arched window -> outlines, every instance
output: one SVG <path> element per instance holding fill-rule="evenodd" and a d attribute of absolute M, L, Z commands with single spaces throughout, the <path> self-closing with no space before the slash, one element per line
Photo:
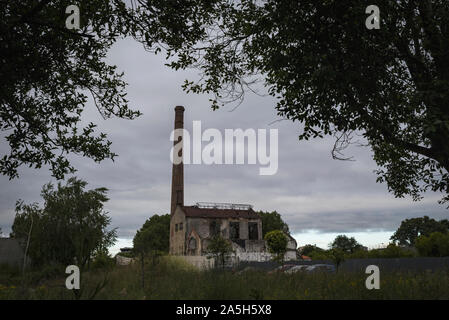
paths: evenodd
<path fill-rule="evenodd" d="M 195 255 L 197 250 L 197 242 L 196 238 L 192 237 L 191 237 L 188 242 L 188 249 L 189 255 Z"/>
<path fill-rule="evenodd" d="M 189 249 L 194 250 L 196 250 L 197 246 L 197 242 L 195 238 L 193 237 L 191 237 L 188 244 Z"/>

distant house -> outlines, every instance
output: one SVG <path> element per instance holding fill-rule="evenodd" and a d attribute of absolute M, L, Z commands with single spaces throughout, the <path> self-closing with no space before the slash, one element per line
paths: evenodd
<path fill-rule="evenodd" d="M 130 264 L 135 260 L 128 254 L 132 253 L 133 248 L 129 247 L 122 247 L 124 248 L 120 248 L 120 252 L 115 256 L 117 266 L 118 265 L 128 265 Z"/>
<path fill-rule="evenodd" d="M 286 234 L 288 239 L 287 246 L 287 251 L 284 258 L 286 259 L 284 260 L 296 260 L 297 258 L 297 244 L 296 240 L 291 236 L 292 235 Z"/>
<path fill-rule="evenodd" d="M 301 260 L 309 261 L 313 260 L 311 258 L 305 255 L 301 255 Z"/>

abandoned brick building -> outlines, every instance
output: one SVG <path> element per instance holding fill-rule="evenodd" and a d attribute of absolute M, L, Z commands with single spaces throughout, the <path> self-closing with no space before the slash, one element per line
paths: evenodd
<path fill-rule="evenodd" d="M 178 164 L 173 163 L 172 177 L 170 237 L 170 254 L 186 256 L 204 256 L 207 252 L 208 243 L 214 235 L 220 234 L 223 238 L 231 240 L 234 251 L 239 260 L 245 261 L 258 261 L 269 260 L 271 255 L 266 250 L 265 242 L 262 238 L 262 222 L 261 218 L 250 205 L 215 203 L 197 203 L 192 206 L 184 206 L 184 167 L 182 161 Z M 183 129 L 183 121 L 184 107 L 178 105 L 175 109 L 175 129 Z M 296 259 L 296 241 L 289 235 L 288 251 L 286 255 L 287 260 Z M 182 135 L 173 144 L 182 143 Z M 182 158 L 182 146 L 178 155 Z"/>

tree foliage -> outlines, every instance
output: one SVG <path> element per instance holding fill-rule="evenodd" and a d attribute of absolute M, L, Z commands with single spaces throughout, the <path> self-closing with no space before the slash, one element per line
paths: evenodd
<path fill-rule="evenodd" d="M 69 179 L 65 185 L 58 183 L 57 188 L 50 183 L 43 186 L 41 194 L 44 201 L 43 209 L 36 203 L 28 205 L 19 200 L 16 205 L 16 215 L 12 228 L 12 237 L 25 240 L 25 244 L 28 240 L 28 236 L 31 231 L 28 254 L 34 264 L 39 266 L 51 263 L 60 263 L 64 265 L 75 264 L 82 268 L 90 261 L 94 254 L 105 251 L 116 241 L 116 230 L 107 230 L 111 220 L 103 209 L 104 203 L 109 200 L 106 196 L 107 188 L 101 188 L 85 191 L 86 182 L 73 177 Z"/>
<path fill-rule="evenodd" d="M 140 257 L 141 273 L 141 282 L 142 288 L 145 288 L 145 259 L 147 255 L 150 255 L 153 265 L 155 265 L 157 260 L 160 255 L 168 253 L 169 248 L 170 224 L 170 214 L 160 215 L 155 214 L 143 224 L 143 225 L 137 232 L 133 239 L 133 254 L 134 254 Z"/>
<path fill-rule="evenodd" d="M 354 237 L 349 238 L 345 235 L 338 235 L 330 245 L 331 249 L 338 249 L 345 253 L 352 253 L 357 250 L 362 248 L 362 245 L 356 241 Z"/>
<path fill-rule="evenodd" d="M 308 245 L 309 248 L 307 256 L 308 256 L 314 260 L 333 260 L 334 263 L 336 263 L 336 259 L 340 257 L 343 253 L 342 261 L 349 259 L 368 259 L 391 258 L 403 258 L 416 257 L 417 255 L 415 251 L 411 248 L 399 246 L 391 242 L 386 248 L 373 249 L 369 250 L 361 249 L 356 249 L 352 252 L 344 251 L 338 248 L 334 249 L 325 250 L 316 246 Z"/>
<path fill-rule="evenodd" d="M 65 8 L 74 2 L 41 0 L 43 1 L 3 1 L 0 16 L 0 55 L 2 59 L 0 66 L 0 76 L 2 80 L 0 99 L 0 129 L 7 132 L 5 137 L 11 151 L 0 159 L 0 172 L 12 178 L 18 177 L 18 167 L 23 164 L 38 168 L 44 165 L 49 165 L 55 178 L 63 178 L 65 174 L 75 171 L 65 155 L 70 152 L 91 158 L 97 162 L 107 158 L 114 158 L 115 154 L 109 150 L 110 143 L 104 133 L 95 134 L 95 126 L 92 122 L 81 128 L 81 114 L 87 103 L 89 94 L 101 115 L 105 118 L 114 116 L 131 120 L 141 113 L 129 109 L 124 90 L 126 85 L 121 73 L 104 61 L 108 50 L 119 36 L 129 32 L 123 18 L 126 12 L 124 4 L 119 1 L 77 1 L 81 9 L 81 30 L 70 30 L 65 27 Z"/>
<path fill-rule="evenodd" d="M 169 247 L 170 216 L 169 214 L 159 215 L 155 214 L 149 218 L 137 232 L 133 239 L 133 248 L 135 252 L 140 253 L 142 252 L 147 253 L 168 253 Z"/>
<path fill-rule="evenodd" d="M 95 124 L 91 123 L 81 129 L 81 113 L 85 108 L 89 94 L 103 117 L 136 118 L 140 113 L 129 108 L 122 74 L 104 61 L 108 49 L 120 38 L 130 36 L 142 43 L 147 50 L 157 52 L 165 47 L 172 69 L 198 67 L 203 75 L 197 83 L 186 80 L 184 87 L 186 91 L 215 94 L 212 100 L 213 109 L 227 101 L 243 99 L 245 91 L 254 89 L 253 84 L 261 80 L 278 102 L 276 108 L 280 117 L 302 123 L 303 131 L 298 138 L 307 139 L 332 135 L 337 138 L 333 151 L 335 159 L 353 140 L 354 134 L 360 135 L 372 149 L 374 159 L 378 165 L 378 181 L 387 183 L 389 190 L 399 197 L 410 195 L 417 201 L 427 189 L 444 193 L 443 201 L 448 199 L 449 181 L 449 114 L 447 108 L 449 97 L 449 3 L 444 0 L 378 1 L 381 12 L 381 30 L 367 30 L 365 24 L 367 3 L 355 0 L 347 1 L 237 1 L 214 0 L 210 1 L 120 1 L 80 0 L 81 30 L 65 29 L 65 8 L 72 2 L 43 0 L 27 2 L 6 1 L 0 14 L 1 92 L 0 125 L 11 151 L 0 158 L 0 172 L 12 178 L 17 177 L 19 165 L 38 167 L 49 165 L 55 178 L 75 170 L 66 155 L 72 152 L 98 161 L 115 156 L 104 133 L 95 134 Z"/>
<path fill-rule="evenodd" d="M 417 238 L 421 235 L 427 236 L 434 232 L 440 232 L 445 233 L 449 231 L 449 221 L 447 220 L 435 221 L 437 220 L 427 217 L 429 216 L 423 216 L 425 217 L 407 219 L 401 222 L 401 225 L 391 237 L 390 239 L 397 242 L 401 245 L 414 246 Z"/>
<path fill-rule="evenodd" d="M 26 1 L 1 1 L 0 22 L 0 130 L 4 132 L 2 136 L 10 146 L 0 158 L 0 173 L 12 179 L 18 177 L 18 168 L 23 165 L 39 168 L 45 165 L 49 166 L 53 175 L 59 179 L 76 170 L 68 159 L 67 154 L 75 154 L 90 158 L 97 162 L 109 158 L 113 159 L 117 155 L 109 149 L 111 144 L 105 133 L 97 133 L 95 124 L 82 121 L 82 113 L 90 101 L 104 119 L 112 117 L 132 120 L 142 114 L 130 108 L 125 92 L 126 86 L 122 72 L 105 61 L 108 51 L 116 41 L 125 37 L 131 37 L 142 42 L 147 50 L 158 52 L 163 44 L 176 48 L 181 39 L 186 43 L 199 33 L 199 25 L 181 18 L 192 5 L 192 1 L 169 1 L 79 0 L 75 2 L 68 0 L 30 0 Z M 65 23 L 69 15 L 65 13 L 66 7 L 75 4 L 80 8 L 80 30 L 67 29 Z"/>
<path fill-rule="evenodd" d="M 284 222 L 280 214 L 276 211 L 270 212 L 258 211 L 257 213 L 260 217 L 261 215 L 262 223 L 262 232 L 263 230 L 262 238 L 264 238 L 266 234 L 272 231 L 277 230 L 281 230 L 286 233 L 289 234 L 289 229 L 288 225 Z"/>
<path fill-rule="evenodd" d="M 288 239 L 284 232 L 280 230 L 274 230 L 267 233 L 264 238 L 266 241 L 268 251 L 274 255 L 273 260 L 277 261 L 281 263 L 284 261 L 284 256 L 287 250 Z"/>
<path fill-rule="evenodd" d="M 443 193 L 443 201 L 449 200 L 449 111 L 449 2 L 445 0 L 404 0 L 375 2 L 381 12 L 380 30 L 368 30 L 365 25 L 367 2 L 355 0 L 347 1 L 332 0 L 328 1 L 256 1 L 252 0 L 234 1 L 217 0 L 213 1 L 191 1 L 181 14 L 184 24 L 201 25 L 197 39 L 186 38 L 167 50 L 172 59 L 170 66 L 175 69 L 197 67 L 203 75 L 198 82 L 186 81 L 184 88 L 187 92 L 215 94 L 211 107 L 217 108 L 223 103 L 243 98 L 245 91 L 254 89 L 253 83 L 261 79 L 271 95 L 277 99 L 276 109 L 282 118 L 300 122 L 303 126 L 300 140 L 330 135 L 337 137 L 333 152 L 334 158 L 346 158 L 338 155 L 353 141 L 354 135 L 360 135 L 373 151 L 373 157 L 378 165 L 378 181 L 387 183 L 389 190 L 399 197 L 410 195 L 417 201 L 427 189 Z"/>
<path fill-rule="evenodd" d="M 224 238 L 219 234 L 213 236 L 207 246 L 207 255 L 215 259 L 216 264 L 224 268 L 226 261 L 231 255 L 234 251 L 232 245 L 230 241 Z"/>
<path fill-rule="evenodd" d="M 395 245 L 397 244 L 391 243 L 385 248 L 383 248 L 368 250 L 356 250 L 351 254 L 347 255 L 347 258 L 353 258 L 357 259 L 362 258 L 369 258 L 373 259 L 384 258 L 408 258 L 417 256 L 416 251 L 411 248 Z"/>
<path fill-rule="evenodd" d="M 338 247 L 333 247 L 335 248 L 330 249 L 328 253 L 330 258 L 335 265 L 335 266 L 338 272 L 340 266 L 345 260 L 345 254 L 346 252 L 342 249 Z"/>
<path fill-rule="evenodd" d="M 449 233 L 434 232 L 427 236 L 423 235 L 419 236 L 416 241 L 416 247 L 421 256 L 425 256 L 442 257 L 449 256 Z"/>
<path fill-rule="evenodd" d="M 306 245 L 299 249 L 298 250 L 299 255 L 303 255 L 313 258 L 315 258 L 311 256 L 314 255 L 321 254 L 325 252 L 325 250 L 316 246 L 317 245 L 308 244 Z"/>

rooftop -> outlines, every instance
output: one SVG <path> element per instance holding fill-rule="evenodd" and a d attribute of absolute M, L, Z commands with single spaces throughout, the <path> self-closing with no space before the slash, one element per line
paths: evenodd
<path fill-rule="evenodd" d="M 260 216 L 250 207 L 227 207 L 211 206 L 201 207 L 197 205 L 192 206 L 183 206 L 182 208 L 186 216 L 186 217 L 209 218 L 237 218 L 256 219 L 260 219 Z"/>
<path fill-rule="evenodd" d="M 229 209 L 244 210 L 248 210 L 253 208 L 253 206 L 248 204 L 223 203 L 203 202 L 198 202 L 194 205 L 199 208 L 216 209 Z"/>

